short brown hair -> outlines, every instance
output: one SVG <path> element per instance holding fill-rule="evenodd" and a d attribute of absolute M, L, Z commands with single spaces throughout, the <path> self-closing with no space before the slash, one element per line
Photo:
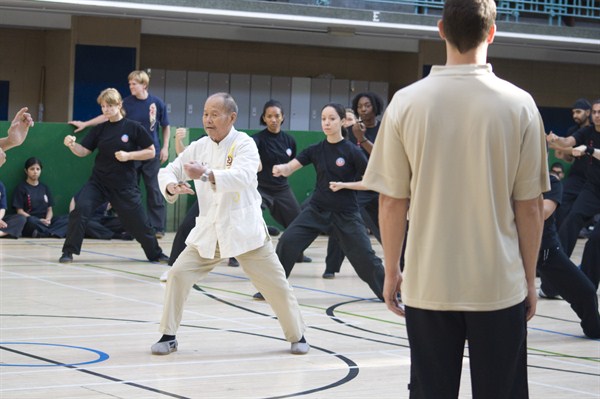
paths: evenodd
<path fill-rule="evenodd" d="M 150 80 L 149 76 L 145 71 L 141 70 L 136 70 L 131 72 L 128 76 L 128 81 L 134 80 L 135 81 L 140 84 L 144 85 L 147 87 L 149 86 L 149 82 Z"/>
<path fill-rule="evenodd" d="M 494 0 L 446 0 L 444 6 L 442 18 L 444 33 L 447 41 L 455 47 L 460 53 L 464 53 L 477 47 L 485 40 L 496 19 L 496 6 Z"/>

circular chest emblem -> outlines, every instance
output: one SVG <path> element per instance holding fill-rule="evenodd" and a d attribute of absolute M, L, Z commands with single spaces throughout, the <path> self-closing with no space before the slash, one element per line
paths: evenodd
<path fill-rule="evenodd" d="M 287 156 L 290 157 L 292 154 L 292 150 L 289 148 L 287 148 L 286 151 Z"/>
<path fill-rule="evenodd" d="M 125 143 L 127 143 L 129 140 L 129 136 L 127 134 L 123 134 L 121 137 L 121 141 Z"/>
<path fill-rule="evenodd" d="M 43 198 L 45 203 L 48 203 L 48 198 L 46 194 L 44 194 Z"/>
<path fill-rule="evenodd" d="M 339 167 L 341 167 L 345 165 L 345 159 L 341 157 L 337 159 L 336 160 L 336 165 Z"/>

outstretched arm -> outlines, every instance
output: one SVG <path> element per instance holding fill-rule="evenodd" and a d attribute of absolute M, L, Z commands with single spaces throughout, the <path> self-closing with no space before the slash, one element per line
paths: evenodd
<path fill-rule="evenodd" d="M 278 177 L 282 176 L 287 177 L 294 173 L 295 171 L 300 169 L 303 165 L 296 159 L 294 159 L 289 162 L 285 164 L 274 165 L 272 170 L 273 176 Z"/>
<path fill-rule="evenodd" d="M 585 155 L 589 155 L 595 158 L 600 160 L 600 150 L 596 149 L 591 146 L 581 145 L 572 149 L 572 155 L 576 157 L 584 156 Z"/>
<path fill-rule="evenodd" d="M 0 139 L 0 149 L 4 151 L 20 145 L 23 143 L 27 136 L 29 128 L 33 126 L 34 122 L 31 115 L 27 112 L 29 108 L 25 107 L 19 110 L 15 116 L 8 130 L 8 136 L 4 138 Z"/>
<path fill-rule="evenodd" d="M 332 191 L 336 192 L 342 189 L 361 190 L 368 190 L 368 188 L 363 185 L 361 181 L 357 181 L 353 182 L 331 182 L 329 183 L 329 187 Z"/>
<path fill-rule="evenodd" d="M 88 127 L 97 125 L 105 122 L 108 121 L 108 118 L 102 114 L 100 115 L 87 121 L 70 121 L 67 123 L 76 127 L 76 128 L 73 133 L 77 133 Z"/>
<path fill-rule="evenodd" d="M 68 147 L 71 151 L 74 154 L 79 157 L 84 157 L 90 154 L 92 152 L 78 143 L 76 143 L 76 139 L 75 136 L 73 136 L 69 135 L 64 138 L 64 145 Z"/>

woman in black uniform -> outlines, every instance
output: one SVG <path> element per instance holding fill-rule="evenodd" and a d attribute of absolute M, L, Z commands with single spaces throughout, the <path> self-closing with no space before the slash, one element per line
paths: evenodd
<path fill-rule="evenodd" d="M 139 123 L 124 118 L 122 107 L 122 98 L 116 89 L 110 88 L 101 92 L 97 100 L 108 121 L 94 127 L 78 145 L 75 136 L 65 136 L 64 143 L 76 156 L 85 157 L 98 149 L 91 177 L 81 190 L 74 210 L 70 213 L 67 234 L 59 263 L 72 263 L 74 253 L 79 255 L 84 236 L 86 224 L 98 206 L 107 201 L 111 203 L 118 215 L 124 228 L 141 244 L 146 256 L 150 261 L 167 262 L 168 258 L 159 246 L 153 230 L 150 226 L 141 201 L 141 193 L 137 183 L 137 177 L 134 162 L 152 158 L 155 154 L 152 138 Z"/>
<path fill-rule="evenodd" d="M 352 190 L 341 190 L 334 193 L 329 187 L 330 182 L 350 182 L 360 180 L 367 164 L 367 158 L 357 146 L 342 137 L 342 127 L 345 117 L 344 107 L 339 104 L 328 104 L 322 109 L 321 122 L 326 139 L 303 150 L 296 158 L 285 164 L 275 165 L 272 170 L 274 176 L 288 176 L 303 166 L 313 163 L 317 173 L 316 187 L 309 203 L 286 230 L 279 240 L 276 251 L 288 277 L 300 253 L 312 243 L 321 232 L 326 231 L 336 236 L 340 246 L 361 279 L 367 283 L 378 298 L 382 299 L 382 292 L 384 277 L 384 270 L 381 259 L 374 252 L 364 224 L 360 215 L 356 192 Z"/>

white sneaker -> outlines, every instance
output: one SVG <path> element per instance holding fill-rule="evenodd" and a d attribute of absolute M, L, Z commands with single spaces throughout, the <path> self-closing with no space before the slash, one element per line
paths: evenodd
<path fill-rule="evenodd" d="M 310 345 L 306 342 L 296 342 L 291 344 L 291 353 L 297 355 L 303 355 L 308 353 L 310 349 Z"/>
<path fill-rule="evenodd" d="M 151 350 L 152 354 L 157 355 L 167 355 L 175 351 L 177 351 L 178 345 L 178 343 L 176 339 L 174 340 L 166 341 L 162 342 L 158 342 L 152 345 Z"/>
<path fill-rule="evenodd" d="M 170 268 L 164 272 L 160 277 L 160 281 L 162 282 L 166 282 L 168 278 L 168 273 L 169 275 Z"/>

